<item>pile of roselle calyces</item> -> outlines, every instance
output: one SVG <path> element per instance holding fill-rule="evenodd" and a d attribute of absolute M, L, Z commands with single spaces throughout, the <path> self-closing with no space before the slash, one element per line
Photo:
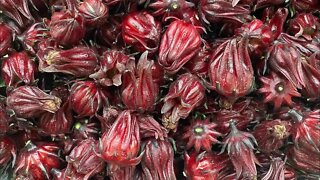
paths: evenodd
<path fill-rule="evenodd" d="M 0 57 L 1 67 L 0 96 L 0 180 L 202 180 L 318 180 L 320 176 L 320 2 L 316 0 L 0 0 Z"/>

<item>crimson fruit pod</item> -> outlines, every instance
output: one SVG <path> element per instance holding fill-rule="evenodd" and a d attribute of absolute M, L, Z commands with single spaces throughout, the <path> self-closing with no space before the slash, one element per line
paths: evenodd
<path fill-rule="evenodd" d="M 144 142 L 144 152 L 145 152 L 142 158 L 141 163 L 144 179 L 165 180 L 169 179 L 171 180 L 175 180 L 176 178 L 173 166 L 174 154 L 174 152 L 171 144 L 168 139 L 163 140 L 149 139 Z"/>
<path fill-rule="evenodd" d="M 35 144 L 30 141 L 28 141 L 26 145 L 19 154 L 16 165 L 14 171 L 18 179 L 23 177 L 37 180 L 44 179 L 51 179 L 51 173 L 50 173 L 53 168 L 60 168 L 62 164 L 62 159 L 58 156 L 58 152 L 60 148 L 55 144 L 51 143 L 41 142 Z"/>
<path fill-rule="evenodd" d="M 79 9 L 79 13 L 84 17 L 86 25 L 93 27 L 101 25 L 107 21 L 109 10 L 108 6 L 104 4 L 101 0 L 86 0 L 82 2 L 81 3 L 78 8 Z"/>
<path fill-rule="evenodd" d="M 67 50 L 61 50 L 48 48 L 38 51 L 37 55 L 39 59 L 39 71 L 52 73 L 57 72 L 68 74 L 72 75 L 76 77 L 84 77 L 88 76 L 93 73 L 94 73 L 98 65 L 98 59 L 95 52 L 91 48 L 82 46 L 77 46 Z"/>
<path fill-rule="evenodd" d="M 139 127 L 136 115 L 129 111 L 130 110 L 126 110 L 121 112 L 116 120 L 113 124 L 111 128 L 102 135 L 100 142 L 100 148 L 101 156 L 108 164 L 110 171 L 114 171 L 120 167 L 134 166 L 138 164 L 141 160 L 143 153 L 138 156 L 140 147 L 141 140 L 140 136 Z"/>
<path fill-rule="evenodd" d="M 108 50 L 104 52 L 100 58 L 100 67 L 98 71 L 90 75 L 89 77 L 94 79 L 98 82 L 103 86 L 120 86 L 122 83 L 122 74 L 124 73 L 127 64 L 130 59 L 130 57 L 123 53 L 123 52 L 115 50 Z"/>
<path fill-rule="evenodd" d="M 246 178 L 253 179 L 257 177 L 257 173 L 256 164 L 260 164 L 259 163 L 254 153 L 254 145 L 258 145 L 254 137 L 251 133 L 238 130 L 235 125 L 233 121 L 231 121 L 230 124 L 231 132 L 227 135 L 229 136 L 225 137 L 224 144 L 221 152 L 227 151 L 234 167 L 236 171 L 236 177 L 238 178 L 243 177 L 241 178 Z"/>
<path fill-rule="evenodd" d="M 36 65 L 33 60 L 32 61 L 26 52 L 17 52 L 12 54 L 2 62 L 2 77 L 6 86 L 17 86 L 22 83 L 27 84 L 32 84 L 35 80 L 35 75 L 37 71 Z"/>
<path fill-rule="evenodd" d="M 204 151 L 199 154 L 195 152 L 192 152 L 189 156 L 186 152 L 184 156 L 185 158 L 184 174 L 185 173 L 187 178 L 191 180 L 204 180 L 208 179 L 213 180 L 218 180 L 220 176 L 223 176 L 224 172 L 232 167 L 230 160 L 226 154 L 220 154 L 220 155 L 210 152 L 209 152 Z"/>
<path fill-rule="evenodd" d="M 104 89 L 92 81 L 78 81 L 72 85 L 70 92 L 70 99 L 72 108 L 78 115 L 78 117 L 92 116 L 100 109 L 108 103 L 108 92 Z"/>
<path fill-rule="evenodd" d="M 42 114 L 46 112 L 55 113 L 60 107 L 61 103 L 61 99 L 55 96 L 47 94 L 37 87 L 31 86 L 22 86 L 15 89 L 8 95 L 7 100 L 7 104 L 8 108 L 12 109 L 18 117 L 27 118 L 33 118 L 38 117 Z"/>
<path fill-rule="evenodd" d="M 79 43 L 85 35 L 86 30 L 85 25 L 85 21 L 84 17 L 80 14 L 74 11 L 70 11 L 66 10 L 67 11 L 54 12 L 51 17 L 51 20 L 49 24 L 50 33 L 53 39 L 59 43 L 59 44 L 67 46 L 75 45 Z"/>
<path fill-rule="evenodd" d="M 159 83 L 155 82 L 158 75 L 154 75 L 152 70 L 155 65 L 154 61 L 150 61 L 146 58 L 148 58 L 148 53 L 146 50 L 141 56 L 136 66 L 134 61 L 132 61 L 128 64 L 127 69 L 124 73 L 123 77 L 122 92 L 122 100 L 129 110 L 130 109 L 140 111 L 148 111 L 154 109 L 154 105 L 159 92 Z"/>
<path fill-rule="evenodd" d="M 152 15 L 145 11 L 136 11 L 138 12 L 133 12 L 127 15 L 124 19 L 122 23 L 122 37 L 125 43 L 129 45 L 132 45 L 136 50 L 140 52 L 149 51 L 150 53 L 154 53 L 158 50 L 160 38 L 161 29 L 160 24 Z"/>
<path fill-rule="evenodd" d="M 102 172 L 104 168 L 105 164 L 103 160 L 99 157 L 98 157 L 96 153 L 99 150 L 98 141 L 91 138 L 90 138 L 83 140 L 77 144 L 66 158 L 67 162 L 75 169 L 77 173 L 85 175 L 83 178 L 86 180 L 98 173 Z"/>
<path fill-rule="evenodd" d="M 170 74 L 174 74 L 180 70 L 184 64 L 186 64 L 196 53 L 201 47 L 201 39 L 200 35 L 195 26 L 190 23 L 179 20 L 174 20 L 169 26 L 162 37 L 159 49 L 159 56 L 158 61 L 161 66 Z"/>
<path fill-rule="evenodd" d="M 179 119 L 183 119 L 187 118 L 190 112 L 201 104 L 205 94 L 205 90 L 199 79 L 195 76 L 189 73 L 187 73 L 182 75 L 174 82 L 170 85 L 168 94 L 164 98 L 164 104 L 161 109 L 162 119 L 162 123 L 167 129 L 175 131 L 177 127 Z"/>
<path fill-rule="evenodd" d="M 213 54 L 210 61 L 208 75 L 210 78 L 211 84 L 211 88 L 231 101 L 234 101 L 240 97 L 244 96 L 251 92 L 253 88 L 254 82 L 254 74 L 248 49 L 248 38 L 233 38 L 226 41 L 219 45 Z"/>

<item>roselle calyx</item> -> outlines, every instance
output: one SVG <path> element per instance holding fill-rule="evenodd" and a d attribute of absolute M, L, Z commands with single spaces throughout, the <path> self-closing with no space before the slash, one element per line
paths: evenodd
<path fill-rule="evenodd" d="M 248 45 L 249 47 L 249 52 L 252 59 L 260 59 L 260 58 L 265 52 L 267 47 L 272 43 L 273 39 L 273 35 L 270 27 L 266 25 L 260 20 L 259 19 L 255 19 L 248 23 L 242 25 L 241 28 L 237 29 L 236 32 L 238 34 L 249 39 Z"/>
<path fill-rule="evenodd" d="M 160 124 L 151 116 L 139 116 L 138 118 L 139 128 L 141 136 L 141 138 L 151 138 L 163 140 L 168 137 L 167 133 L 168 133 L 166 129 Z"/>
<path fill-rule="evenodd" d="M 282 121 L 278 119 L 270 121 L 267 120 L 262 122 L 254 128 L 253 134 L 258 143 L 258 147 L 261 151 L 266 152 L 272 152 L 277 150 L 283 146 L 286 139 L 288 138 L 290 134 L 291 126 L 290 122 L 286 121 Z"/>
<path fill-rule="evenodd" d="M 100 58 L 100 66 L 98 71 L 90 75 L 89 77 L 95 79 L 100 85 L 105 86 L 120 86 L 122 83 L 122 74 L 124 73 L 127 64 L 131 58 L 123 52 L 122 51 L 112 50 L 108 50 L 104 52 Z"/>
<path fill-rule="evenodd" d="M 31 118 L 38 117 L 42 114 L 46 112 L 55 113 L 60 107 L 61 103 L 61 99 L 58 98 L 58 97 L 47 94 L 37 87 L 31 86 L 22 86 L 15 89 L 11 92 L 10 93 L 7 98 L 7 104 L 8 108 L 12 109 L 18 117 L 27 118 Z"/>
<path fill-rule="evenodd" d="M 14 172 L 18 177 L 21 176 L 27 176 L 32 179 L 51 179 L 51 177 L 50 172 L 52 168 L 60 168 L 62 164 L 62 160 L 58 155 L 59 147 L 55 144 L 51 143 L 41 142 L 35 144 L 30 141 L 28 141 L 26 145 L 22 151 L 19 154 L 16 165 L 15 166 Z"/>
<path fill-rule="evenodd" d="M 107 162 L 110 169 L 114 171 L 120 167 L 130 166 L 134 166 L 138 164 L 141 160 L 143 152 L 139 155 L 139 151 L 141 142 L 139 128 L 136 115 L 129 111 L 130 110 L 126 110 L 121 112 L 116 120 L 108 131 L 104 132 L 101 138 L 100 143 L 100 147 L 101 157 Z"/>
<path fill-rule="evenodd" d="M 249 54 L 248 47 L 248 39 L 244 37 L 239 39 L 235 38 L 227 40 L 217 47 L 212 56 L 210 61 L 208 75 L 210 78 L 211 88 L 231 101 L 234 101 L 240 97 L 244 96 L 252 91 L 254 83 L 254 75 Z"/>
<path fill-rule="evenodd" d="M 75 169 L 77 173 L 85 175 L 83 178 L 86 180 L 98 173 L 100 173 L 103 169 L 105 165 L 103 160 L 99 157 L 98 157 L 96 153 L 99 149 L 98 145 L 98 141 L 91 138 L 90 138 L 83 140 L 77 144 L 66 158 L 67 162 Z"/>
<path fill-rule="evenodd" d="M 6 15 L 15 21 L 21 28 L 25 28 L 34 21 L 34 17 L 31 14 L 28 6 L 28 2 L 25 0 L 14 0 L 16 1 L 10 0 L 1 0 L 0 3 L 0 11 L 1 11 Z"/>
<path fill-rule="evenodd" d="M 274 72 L 278 73 L 282 75 L 292 83 L 296 88 L 300 88 L 306 85 L 303 79 L 302 67 L 302 63 L 301 56 L 298 50 L 292 45 L 291 44 L 278 42 L 273 45 L 269 50 L 266 56 L 266 58 L 269 64 L 271 69 L 275 71 Z"/>
<path fill-rule="evenodd" d="M 196 53 L 201 47 L 201 39 L 200 35 L 195 26 L 190 23 L 179 20 L 174 20 L 169 26 L 162 37 L 159 49 L 159 56 L 158 61 L 161 66 L 170 74 L 174 74 L 180 70 L 184 64 L 186 64 Z"/>
<path fill-rule="evenodd" d="M 320 97 L 320 51 L 318 51 L 318 52 L 310 56 L 307 60 L 302 62 L 302 67 L 304 75 L 305 87 L 302 88 L 302 94 L 309 98 L 307 99 L 310 100 L 314 100 Z"/>
<path fill-rule="evenodd" d="M 174 153 L 172 146 L 168 139 L 162 140 L 150 139 L 143 142 L 144 150 L 144 155 L 142 156 L 141 163 L 143 174 L 145 179 L 150 179 L 167 180 L 165 179 L 175 180 L 176 178 L 175 172 L 173 167 Z"/>
<path fill-rule="evenodd" d="M 252 19 L 250 15 L 250 6 L 249 6 L 245 4 L 240 4 L 234 5 L 231 1 L 217 0 L 214 1 L 210 0 L 200 0 L 199 5 L 199 11 L 200 17 L 204 22 L 208 24 L 212 23 L 216 23 L 220 22 L 225 23 L 231 23 L 239 27 L 244 23 Z"/>
<path fill-rule="evenodd" d="M 75 45 L 79 43 L 85 35 L 86 30 L 85 25 L 85 21 L 84 17 L 80 14 L 74 11 L 73 11 L 65 10 L 67 11 L 55 12 L 51 15 L 51 20 L 49 24 L 50 33 L 53 39 L 57 41 L 59 44 L 67 46 Z"/>
<path fill-rule="evenodd" d="M 14 87 L 23 84 L 29 85 L 35 82 L 35 75 L 37 72 L 36 64 L 31 59 L 26 52 L 17 52 L 12 54 L 2 62 L 2 66 L 1 71 L 2 69 L 2 77 L 4 81 L 5 84 L 10 87 L 12 86 Z"/>
<path fill-rule="evenodd" d="M 72 75 L 76 77 L 84 77 L 88 76 L 93 73 L 94 73 L 98 65 L 98 59 L 95 52 L 91 48 L 82 46 L 76 46 L 72 48 L 67 50 L 60 50 L 48 48 L 43 50 L 38 51 L 37 56 L 39 59 L 39 71 L 52 73 L 57 72 L 68 74 Z"/>
<path fill-rule="evenodd" d="M 5 55 L 8 51 L 11 46 L 11 44 L 13 40 L 13 36 L 12 32 L 13 33 L 11 29 L 4 23 L 0 23 L 0 56 Z"/>
<path fill-rule="evenodd" d="M 226 154 L 219 154 L 204 151 L 200 153 L 192 152 L 189 156 L 186 152 L 184 156 L 185 161 L 184 172 L 187 178 L 191 180 L 195 180 L 208 179 L 216 180 L 217 179 L 224 174 L 224 171 L 228 170 L 232 165 L 230 161 L 230 160 Z"/>
<path fill-rule="evenodd" d="M 29 53 L 33 55 L 35 55 L 38 50 L 39 50 L 41 42 L 43 42 L 47 40 L 50 36 L 49 29 L 48 30 L 46 26 L 47 26 L 45 22 L 37 22 L 30 26 L 26 31 L 21 34 L 17 36 L 17 38 L 22 44 L 25 50 Z"/>
<path fill-rule="evenodd" d="M 122 26 L 122 36 L 123 40 L 126 44 L 131 45 L 138 51 L 141 52 L 148 51 L 151 53 L 155 53 L 158 49 L 159 46 L 161 29 L 160 24 L 152 15 L 145 11 L 140 11 L 142 12 L 137 11 L 139 12 L 133 12 L 129 14 L 124 18 Z"/>
<path fill-rule="evenodd" d="M 182 75 L 174 82 L 170 85 L 168 94 L 164 98 L 164 103 L 161 109 L 162 119 L 162 123 L 167 129 L 175 131 L 177 127 L 179 120 L 187 118 L 190 112 L 201 104 L 204 97 L 205 91 L 204 87 L 201 83 L 199 79 L 195 76 L 189 73 L 187 73 Z"/>
<path fill-rule="evenodd" d="M 288 30 L 287 30 L 289 34 L 293 35 L 296 37 L 300 37 L 300 36 L 306 39 L 311 40 L 316 36 L 318 35 L 319 37 L 320 23 L 320 22 L 318 22 L 315 16 L 314 16 L 310 13 L 300 13 L 302 14 L 298 14 L 294 19 L 290 20 L 290 22 Z"/>
<path fill-rule="evenodd" d="M 186 131 L 183 135 L 183 139 L 186 139 L 187 141 L 186 149 L 191 149 L 189 148 L 194 147 L 195 151 L 199 152 L 201 148 L 207 151 L 211 151 L 211 148 L 214 143 L 220 143 L 220 141 L 216 139 L 217 137 L 223 135 L 218 132 L 215 129 L 217 125 L 218 124 L 212 123 L 214 122 L 209 122 L 209 119 L 203 120 L 199 119 L 195 119 L 190 126 L 186 127 Z"/>
<path fill-rule="evenodd" d="M 108 6 L 104 4 L 101 0 L 85 0 L 79 5 L 78 10 L 79 8 L 79 13 L 83 16 L 85 20 L 85 24 L 89 26 L 93 27 L 101 25 L 107 21 L 109 10 Z"/>
<path fill-rule="evenodd" d="M 260 79 L 263 83 L 261 89 L 260 87 L 259 92 L 263 94 L 264 98 L 264 102 L 269 102 L 273 103 L 274 107 L 275 110 L 279 109 L 282 105 L 286 104 L 284 105 L 292 106 L 293 104 L 292 98 L 295 97 L 299 97 L 301 96 L 297 89 L 290 81 L 286 79 L 282 76 L 277 75 L 276 73 L 272 72 L 270 76 L 266 77 L 261 77 Z"/>
<path fill-rule="evenodd" d="M 105 89 L 96 84 L 95 82 L 91 81 L 78 81 L 72 85 L 70 92 L 70 101 L 72 108 L 78 115 L 78 117 L 92 116 L 100 109 L 104 106 L 106 106 L 108 102 L 108 91 Z"/>
<path fill-rule="evenodd" d="M 254 153 L 254 145 L 258 145 L 254 137 L 251 133 L 242 131 L 239 131 L 236 127 L 233 121 L 231 120 L 230 124 L 231 132 L 227 135 L 229 136 L 225 137 L 224 144 L 221 152 L 224 152 L 226 150 L 231 160 L 234 167 L 235 167 L 237 178 L 243 177 L 242 178 L 254 179 L 257 177 L 257 173 L 256 164 L 260 164 L 259 163 Z"/>
<path fill-rule="evenodd" d="M 320 126 L 320 110 L 318 109 L 313 111 L 302 113 L 294 109 L 292 109 L 288 111 L 288 113 L 291 117 L 293 121 L 292 131 L 292 135 L 295 146 L 299 149 L 303 149 L 306 151 L 311 152 L 320 153 L 320 132 L 319 134 Z"/>
<path fill-rule="evenodd" d="M 45 113 L 40 116 L 39 121 L 39 129 L 40 127 L 42 133 L 53 136 L 58 135 L 69 133 L 71 129 L 74 120 L 73 118 L 72 109 L 69 102 L 67 101 L 54 113 Z"/>
<path fill-rule="evenodd" d="M 154 105 L 159 92 L 159 84 L 156 82 L 157 80 L 152 71 L 153 67 L 155 65 L 154 61 L 148 60 L 148 53 L 146 50 L 141 56 L 136 66 L 134 61 L 131 61 L 127 66 L 127 70 L 123 73 L 122 96 L 122 100 L 129 110 L 130 109 L 140 111 L 149 111 L 154 109 Z"/>

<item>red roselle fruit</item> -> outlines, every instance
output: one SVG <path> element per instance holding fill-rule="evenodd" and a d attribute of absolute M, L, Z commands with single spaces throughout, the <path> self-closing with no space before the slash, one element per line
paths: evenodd
<path fill-rule="evenodd" d="M 319 142 L 320 136 L 320 109 L 319 109 L 309 112 L 302 113 L 294 109 L 292 109 L 288 111 L 288 113 L 292 118 L 294 122 L 293 124 L 292 131 L 292 135 L 295 146 L 299 149 L 303 149 L 307 152 L 312 152 L 319 153 L 320 155 L 320 140 Z"/>
<path fill-rule="evenodd" d="M 11 44 L 13 40 L 13 36 L 12 32 L 13 33 L 11 29 L 5 24 L 4 23 L 0 23 L 0 56 L 2 56 L 6 54 L 11 46 Z"/>
<path fill-rule="evenodd" d="M 27 52 L 33 55 L 35 55 L 38 50 L 39 50 L 40 42 L 42 42 L 49 38 L 50 36 L 49 29 L 46 28 L 46 24 L 42 22 L 37 22 L 39 23 L 35 23 L 31 26 L 22 34 L 17 36 L 18 40 L 20 40 L 23 46 Z"/>
<path fill-rule="evenodd" d="M 35 63 L 30 58 L 26 52 L 18 52 L 12 54 L 2 62 L 2 77 L 6 86 L 17 86 L 20 84 L 31 84 L 33 83 L 35 79 L 35 75 L 37 71 L 37 69 Z"/>
<path fill-rule="evenodd" d="M 96 151 L 97 153 L 99 149 L 97 140 L 95 140 L 91 138 L 83 140 L 76 146 L 73 149 L 70 153 L 66 158 L 67 162 L 75 169 L 77 173 L 85 175 L 84 178 L 85 180 L 88 179 L 96 174 L 101 172 L 103 170 L 104 166 L 104 162 L 101 158 L 97 156 Z"/>
<path fill-rule="evenodd" d="M 113 50 L 106 50 L 100 58 L 100 70 L 90 75 L 89 77 L 95 79 L 100 85 L 105 86 L 120 86 L 122 83 L 122 75 L 126 69 L 126 65 L 130 59 L 130 57 L 125 54 L 121 51 Z"/>
<path fill-rule="evenodd" d="M 104 89 L 96 84 L 95 82 L 91 81 L 78 81 L 72 85 L 70 92 L 70 97 L 71 105 L 73 109 L 78 115 L 78 117 L 92 116 L 100 109 L 108 103 L 108 92 Z"/>
<path fill-rule="evenodd" d="M 281 180 L 285 180 L 285 162 L 280 158 L 275 158 L 271 160 L 270 167 L 268 171 L 262 178 L 262 180 L 272 180 L 270 179 L 276 180 L 274 179 Z"/>
<path fill-rule="evenodd" d="M 254 179 L 257 177 L 257 173 L 256 164 L 260 164 L 259 163 L 255 156 L 254 151 L 254 145 L 258 145 L 254 137 L 251 133 L 242 131 L 239 131 L 236 127 L 233 121 L 231 121 L 230 124 L 231 131 L 225 139 L 224 141 L 224 145 L 222 149 L 222 153 L 223 152 L 227 149 L 227 151 L 234 167 L 235 167 L 236 172 L 237 176 L 237 179 L 241 177 L 243 178 Z"/>
<path fill-rule="evenodd" d="M 22 86 L 15 89 L 9 94 L 7 98 L 7 102 L 8 108 L 12 109 L 18 117 L 27 118 L 33 118 L 38 117 L 42 114 L 46 112 L 55 113 L 60 107 L 61 103 L 61 99 L 58 98 L 58 97 L 47 94 L 37 87 L 29 86 Z"/>
<path fill-rule="evenodd" d="M 219 142 L 221 141 L 217 140 L 217 136 L 221 136 L 223 134 L 221 134 L 215 130 L 217 124 L 213 123 L 214 122 L 209 122 L 209 119 L 203 120 L 199 119 L 195 119 L 190 126 L 186 127 L 186 131 L 183 135 L 183 139 L 186 139 L 187 141 L 186 149 L 191 149 L 189 148 L 194 147 L 195 151 L 198 152 L 202 149 L 206 150 L 207 152 L 212 150 L 211 149 L 212 145 L 215 143 L 221 143 Z"/>
<path fill-rule="evenodd" d="M 136 115 L 129 111 L 130 110 L 126 110 L 121 112 L 116 120 L 113 124 L 111 128 L 102 135 L 100 142 L 100 148 L 101 156 L 108 164 L 109 168 L 111 172 L 115 170 L 119 167 L 134 166 L 138 164 L 141 160 L 143 152 L 138 156 L 140 145 L 141 138 L 140 137 L 139 127 Z"/>
<path fill-rule="evenodd" d="M 299 12 L 312 12 L 318 10 L 320 7 L 320 5 L 319 1 L 315 0 L 293 0 L 292 3 L 295 10 Z"/>
<path fill-rule="evenodd" d="M 52 168 L 60 168 L 62 164 L 62 160 L 61 159 L 58 155 L 59 147 L 54 144 L 50 143 L 41 142 L 35 144 L 30 141 L 28 141 L 26 145 L 19 154 L 18 157 L 14 172 L 17 176 L 18 180 L 20 176 L 24 177 L 28 177 L 28 178 L 37 180 L 44 179 L 51 179 L 51 177 L 50 172 Z"/>
<path fill-rule="evenodd" d="M 28 2 L 25 0 L 15 0 L 17 1 L 9 0 L 1 0 L 0 3 L 0 11 L 1 11 L 6 15 L 15 21 L 20 27 L 24 28 L 28 25 L 34 21 L 34 19 L 30 12 L 28 5 Z"/>
<path fill-rule="evenodd" d="M 84 17 L 86 25 L 94 27 L 95 26 L 99 26 L 106 22 L 108 16 L 109 10 L 108 6 L 104 4 L 101 0 L 86 0 L 82 2 L 78 8 L 79 9 L 79 13 Z"/>
<path fill-rule="evenodd" d="M 131 62 L 127 65 L 127 69 L 124 73 L 123 78 L 122 90 L 123 88 L 122 95 L 122 100 L 129 110 L 130 109 L 140 111 L 146 111 L 154 109 L 154 105 L 159 92 L 159 84 L 157 83 L 152 71 L 154 65 L 155 67 L 154 61 L 148 61 L 148 53 L 146 50 L 141 56 L 136 66 L 134 61 L 129 61 Z"/>
<path fill-rule="evenodd" d="M 231 1 L 217 0 L 213 1 L 209 0 L 200 0 L 199 7 L 200 17 L 206 24 L 222 22 L 224 23 L 228 22 L 234 24 L 239 27 L 240 26 L 247 21 L 251 19 L 249 7 L 248 5 L 238 4 L 234 6 Z"/>
<path fill-rule="evenodd" d="M 272 72 L 271 76 L 267 77 L 261 77 L 260 80 L 262 81 L 263 85 L 259 90 L 259 92 L 263 94 L 264 98 L 264 102 L 269 102 L 273 103 L 274 107 L 275 110 L 279 109 L 283 103 L 289 106 L 293 106 L 292 97 L 299 97 L 301 96 L 294 85 L 293 85 L 287 80 L 281 76 L 277 75 L 277 74 Z"/>
<path fill-rule="evenodd" d="M 47 135 L 53 135 L 51 136 L 58 135 L 68 133 L 69 133 L 73 123 L 73 119 L 72 110 L 69 102 L 65 102 L 54 114 L 52 113 L 43 113 L 39 119 L 39 127 L 41 130 L 41 132 Z"/>
<path fill-rule="evenodd" d="M 279 8 L 274 14 L 268 23 L 268 25 L 271 29 L 272 30 L 274 39 L 277 39 L 281 32 L 283 32 L 284 24 L 289 12 L 288 9 L 284 8 Z"/>
<path fill-rule="evenodd" d="M 243 37 L 247 37 L 249 40 L 248 44 L 249 48 L 250 56 L 251 54 L 252 59 L 258 61 L 262 55 L 264 55 L 265 52 L 267 47 L 273 42 L 273 35 L 270 27 L 266 25 L 264 25 L 262 21 L 258 19 L 254 19 L 256 20 L 252 20 L 250 23 L 244 24 L 242 26 L 242 27 L 236 30 L 236 33 L 243 36 Z"/>
<path fill-rule="evenodd" d="M 227 40 L 219 46 L 217 48 L 213 54 L 211 58 L 208 74 L 210 78 L 211 82 L 211 88 L 231 101 L 231 102 L 251 92 L 254 84 L 254 76 L 250 58 L 248 50 L 248 38 L 243 38 L 239 39 L 234 37 L 233 39 Z"/>
<path fill-rule="evenodd" d="M 277 150 L 283 146 L 285 141 L 289 136 L 290 134 L 291 126 L 290 122 L 286 121 L 282 121 L 278 119 L 270 121 L 267 120 L 262 122 L 256 126 L 253 132 L 253 134 L 257 141 L 259 150 L 269 153 Z"/>
<path fill-rule="evenodd" d="M 168 139 L 164 140 L 149 139 L 144 142 L 144 152 L 145 152 L 142 158 L 141 163 L 143 174 L 145 179 L 150 179 L 167 180 L 165 179 L 175 180 L 176 178 L 173 166 L 174 156 L 174 152 L 171 144 Z"/>
<path fill-rule="evenodd" d="M 270 66 L 271 69 L 280 74 L 281 74 L 293 84 L 296 88 L 300 88 L 305 86 L 305 82 L 303 80 L 302 65 L 302 61 L 301 56 L 299 52 L 295 47 L 288 43 L 282 43 L 278 42 L 280 43 L 275 43 L 269 50 L 267 55 L 266 58 L 269 62 Z"/>
<path fill-rule="evenodd" d="M 301 36 L 305 38 L 306 39 L 310 40 L 317 35 L 319 36 L 320 35 L 319 31 L 320 27 L 320 21 L 318 22 L 315 16 L 314 16 L 310 13 L 300 13 L 302 14 L 298 14 L 294 19 L 290 20 L 290 22 L 288 30 L 287 30 L 289 34 L 296 36 L 294 37 L 299 37 Z"/>
<path fill-rule="evenodd" d="M 258 113 L 261 113 L 263 118 L 265 118 L 265 113 L 261 112 L 261 108 L 265 108 L 262 104 L 262 107 L 259 107 L 260 103 L 248 98 L 247 99 L 235 102 L 235 103 L 230 106 L 230 103 L 228 102 L 224 105 L 222 105 L 223 108 L 214 113 L 213 120 L 217 125 L 216 129 L 221 133 L 226 134 L 230 132 L 229 124 L 230 126 L 230 119 L 231 119 L 235 122 L 236 126 L 239 130 L 245 130 L 251 121 L 256 120 L 254 119 L 259 120 L 259 116 L 262 116 Z"/>
<path fill-rule="evenodd" d="M 205 91 L 204 87 L 201 83 L 199 79 L 195 76 L 189 73 L 187 73 L 182 75 L 174 82 L 170 85 L 168 94 L 164 98 L 164 104 L 161 109 L 162 119 L 162 123 L 167 129 L 175 131 L 177 127 L 179 119 L 183 119 L 187 118 L 190 112 L 201 104 L 204 97 Z"/>
<path fill-rule="evenodd" d="M 122 23 L 122 37 L 125 43 L 134 47 L 137 51 L 141 52 L 148 51 L 151 53 L 155 53 L 158 49 L 159 46 L 161 29 L 160 24 L 152 15 L 145 11 L 139 12 L 133 12 L 127 15 L 124 19 Z"/>
<path fill-rule="evenodd" d="M 53 39 L 57 41 L 59 44 L 67 46 L 75 45 L 79 43 L 85 35 L 86 29 L 84 25 L 85 20 L 82 15 L 81 15 L 76 12 L 67 10 L 67 11 L 56 12 L 52 14 L 51 20 L 49 24 L 50 33 Z"/>
<path fill-rule="evenodd" d="M 141 136 L 141 138 L 151 138 L 163 140 L 166 138 L 167 138 L 167 130 L 161 125 L 151 116 L 139 116 L 138 118 L 139 128 Z"/>
<path fill-rule="evenodd" d="M 215 180 L 223 174 L 227 170 L 232 166 L 230 161 L 227 155 L 225 154 L 220 154 L 220 155 L 213 153 L 205 151 L 199 154 L 198 155 L 195 151 L 189 155 L 186 152 L 184 156 L 185 157 L 185 161 L 184 172 L 187 178 L 191 180 L 204 180 L 208 179 Z"/>
<path fill-rule="evenodd" d="M 48 48 L 38 51 L 37 56 L 39 59 L 39 71 L 52 73 L 57 72 L 68 74 L 70 74 L 76 77 L 83 77 L 88 76 L 93 73 L 94 73 L 98 65 L 98 59 L 95 52 L 91 48 L 82 46 L 76 46 L 71 49 L 65 50 L 60 50 Z"/>
<path fill-rule="evenodd" d="M 181 20 L 174 20 L 169 26 L 162 37 L 161 42 L 159 49 L 159 56 L 158 61 L 161 66 L 170 74 L 174 74 L 180 70 L 184 64 L 186 64 L 196 53 L 201 47 L 201 38 L 195 26 L 190 23 L 185 22 Z"/>
<path fill-rule="evenodd" d="M 320 172 L 320 164 L 318 163 L 319 161 L 319 152 L 308 151 L 307 149 L 298 148 L 294 146 L 290 146 L 288 151 L 289 161 L 295 168 L 303 170 L 307 172 L 312 173 L 319 174 Z"/>
<path fill-rule="evenodd" d="M 10 138 L 6 136 L 2 137 L 0 137 L 0 150 L 1 148 L 0 155 L 0 166 L 4 167 L 11 159 L 12 161 L 12 165 L 14 165 L 16 160 L 17 152 L 16 145 L 15 145 L 13 140 Z"/>
<path fill-rule="evenodd" d="M 308 57 L 315 53 L 318 53 L 320 50 L 320 43 L 316 40 L 319 38 L 315 38 L 311 40 L 307 40 L 304 38 L 291 36 L 285 33 L 281 33 L 278 38 L 279 40 L 289 44 L 295 47 L 299 52 L 302 57 L 306 56 Z"/>
<path fill-rule="evenodd" d="M 303 61 L 302 64 L 302 66 L 304 74 L 304 80 L 306 85 L 302 90 L 303 94 L 309 98 L 308 100 L 317 99 L 319 96 L 320 98 L 320 50 L 319 52 L 314 54 L 308 58 L 307 57 L 307 61 Z"/>

